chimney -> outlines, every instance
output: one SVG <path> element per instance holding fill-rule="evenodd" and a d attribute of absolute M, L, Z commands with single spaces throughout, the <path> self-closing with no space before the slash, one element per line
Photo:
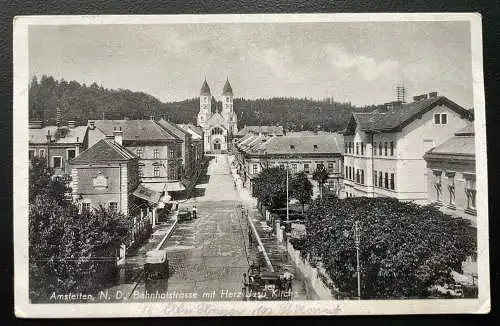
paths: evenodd
<path fill-rule="evenodd" d="M 95 121 L 93 120 L 89 120 L 88 122 L 89 128 L 90 130 L 94 130 L 95 128 Z"/>
<path fill-rule="evenodd" d="M 431 92 L 428 94 L 428 98 L 437 98 L 438 94 L 438 92 L 434 91 L 435 92 Z"/>
<path fill-rule="evenodd" d="M 115 127 L 113 131 L 114 142 L 120 145 L 122 145 L 123 141 L 123 132 L 121 128 L 122 127 Z"/>
<path fill-rule="evenodd" d="M 413 99 L 415 102 L 427 99 L 427 96 L 429 95 L 425 94 L 421 94 L 423 95 L 414 96 Z"/>
<path fill-rule="evenodd" d="M 56 125 L 59 126 L 61 125 L 62 115 L 61 110 L 58 106 L 58 108 L 56 108 Z"/>
<path fill-rule="evenodd" d="M 68 126 L 71 130 L 72 129 L 76 127 L 76 121 L 74 120 L 68 120 Z"/>
<path fill-rule="evenodd" d="M 47 136 L 46 134 L 47 143 L 50 143 L 52 138 L 50 132 L 50 130 L 47 130 Z"/>
<path fill-rule="evenodd" d="M 39 120 L 35 120 L 37 121 L 30 121 L 29 124 L 29 129 L 41 129 L 43 126 L 43 121 Z"/>

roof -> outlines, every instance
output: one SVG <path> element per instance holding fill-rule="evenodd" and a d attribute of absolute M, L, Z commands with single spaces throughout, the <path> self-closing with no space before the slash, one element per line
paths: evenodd
<path fill-rule="evenodd" d="M 215 112 L 207 121 L 207 125 L 210 126 L 220 126 L 226 129 L 225 124 L 226 126 L 226 121 L 222 115 L 218 112 Z"/>
<path fill-rule="evenodd" d="M 126 148 L 116 143 L 111 139 L 103 139 L 98 142 L 88 149 L 80 153 L 81 154 L 69 162 L 72 164 L 87 164 L 93 162 L 125 161 L 137 158 L 134 154 L 130 153 Z"/>
<path fill-rule="evenodd" d="M 57 144 L 66 144 L 83 143 L 88 130 L 88 126 L 77 126 L 73 128 L 70 128 L 66 126 L 60 127 L 66 133 L 64 137 L 57 137 L 58 126 L 47 126 L 39 129 L 29 129 L 29 143 L 34 144 L 42 144 L 47 143 L 47 136 L 50 131 L 51 139 Z"/>
<path fill-rule="evenodd" d="M 121 127 L 123 134 L 123 141 L 143 141 L 166 140 L 180 140 L 178 137 L 164 129 L 153 120 L 94 120 L 95 127 L 100 130 L 106 135 L 113 135 L 113 130 L 117 127 Z"/>
<path fill-rule="evenodd" d="M 172 122 L 162 119 L 156 122 L 163 128 L 167 130 L 169 132 L 173 134 L 177 137 L 183 140 L 185 139 L 186 135 L 191 135 L 191 133 Z"/>
<path fill-rule="evenodd" d="M 293 154 L 332 153 L 342 153 L 343 144 L 343 140 L 341 135 L 337 134 L 333 134 L 329 135 L 294 136 L 272 137 L 259 148 L 259 150 L 263 150 L 269 154 Z"/>
<path fill-rule="evenodd" d="M 200 91 L 200 95 L 206 96 L 210 96 L 211 94 L 210 88 L 207 83 L 206 78 L 203 83 Z"/>
<path fill-rule="evenodd" d="M 426 156 L 454 155 L 455 156 L 475 156 L 475 144 L 474 129 L 472 124 L 468 124 L 465 128 L 463 128 L 456 132 L 454 136 L 443 143 L 433 148 L 426 153 Z"/>
<path fill-rule="evenodd" d="M 238 131 L 237 135 L 239 136 L 243 136 L 249 133 L 260 134 L 258 133 L 270 134 L 279 135 L 283 135 L 283 127 L 281 126 L 245 126 L 244 128 L 239 131 Z"/>
<path fill-rule="evenodd" d="M 193 140 L 199 140 L 203 138 L 203 130 L 199 127 L 195 126 L 191 124 L 178 124 L 178 126 L 189 132 L 191 135 Z"/>
<path fill-rule="evenodd" d="M 229 82 L 228 77 L 223 88 L 222 96 L 233 96 L 233 93 L 232 88 Z"/>
<path fill-rule="evenodd" d="M 443 96 L 430 98 L 396 106 L 386 112 L 358 113 L 353 113 L 351 118 L 348 123 L 346 129 L 346 133 L 355 131 L 352 129 L 355 127 L 354 122 L 364 131 L 395 131 L 400 129 L 410 123 L 415 119 L 438 105 L 444 105 L 468 119 L 472 121 L 472 113 L 454 102 Z"/>

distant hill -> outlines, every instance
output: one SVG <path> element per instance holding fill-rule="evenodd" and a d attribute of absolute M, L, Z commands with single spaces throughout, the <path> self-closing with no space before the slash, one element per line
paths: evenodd
<path fill-rule="evenodd" d="M 196 116 L 199 110 L 199 101 L 197 97 L 181 101 L 165 103 L 150 95 L 143 92 L 134 92 L 124 89 L 113 90 L 104 88 L 94 83 L 88 86 L 74 81 L 56 80 L 52 77 L 43 75 L 39 80 L 34 76 L 30 84 L 29 99 L 30 120 L 39 119 L 51 124 L 55 123 L 57 107 L 61 109 L 63 120 L 76 120 L 78 124 L 86 124 L 88 119 L 141 119 L 151 115 L 167 118 L 177 123 L 196 123 Z M 330 131 L 334 131 L 344 128 L 352 111 L 363 112 L 371 111 L 375 107 L 356 107 L 348 103 L 341 103 L 328 98 L 321 101 L 304 98 L 288 98 L 279 97 L 267 99 L 250 99 L 234 98 L 234 109 L 238 117 L 238 127 L 242 129 L 246 125 L 283 125 L 289 130 L 295 131 L 320 129 Z M 213 100 L 212 107 L 214 111 L 221 108 L 221 103 Z"/>

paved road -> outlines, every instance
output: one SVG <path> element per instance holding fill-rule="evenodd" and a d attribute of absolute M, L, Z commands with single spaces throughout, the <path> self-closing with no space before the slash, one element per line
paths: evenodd
<path fill-rule="evenodd" d="M 207 177 L 202 179 L 193 192 L 193 197 L 180 205 L 180 209 L 196 205 L 198 212 L 198 218 L 194 220 L 180 223 L 162 248 L 167 250 L 171 274 L 168 280 L 161 283 L 152 285 L 141 283 L 136 289 L 137 293 L 161 291 L 174 295 L 176 300 L 193 300 L 193 298 L 184 298 L 180 296 L 197 295 L 199 300 L 233 300 L 242 301 L 241 297 L 231 295 L 242 291 L 242 273 L 247 272 L 249 265 L 249 260 L 255 258 L 256 253 L 254 248 L 249 247 L 247 233 L 247 225 L 240 215 L 237 206 L 241 202 L 231 175 L 226 156 L 222 155 L 210 162 L 207 173 Z"/>

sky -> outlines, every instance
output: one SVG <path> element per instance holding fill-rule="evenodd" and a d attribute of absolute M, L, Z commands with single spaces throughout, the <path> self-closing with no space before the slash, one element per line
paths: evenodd
<path fill-rule="evenodd" d="M 254 98 L 268 98 L 277 96 L 319 98 L 331 97 L 340 102 L 350 102 L 354 105 L 381 104 L 395 99 L 395 87 L 399 84 L 406 86 L 408 102 L 415 95 L 436 91 L 467 108 L 473 107 L 470 26 L 468 22 L 331 22 L 327 23 L 259 23 L 94 25 L 29 26 L 29 64 L 31 76 L 51 75 L 57 79 L 73 80 L 90 85 L 93 81 L 106 88 L 120 88 L 146 92 L 165 102 L 197 97 L 205 76 L 215 98 L 219 98 L 227 77 L 230 81 L 235 97 Z"/>

